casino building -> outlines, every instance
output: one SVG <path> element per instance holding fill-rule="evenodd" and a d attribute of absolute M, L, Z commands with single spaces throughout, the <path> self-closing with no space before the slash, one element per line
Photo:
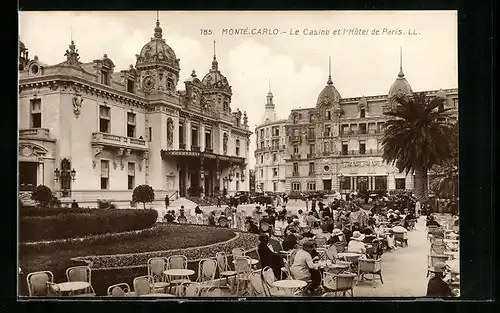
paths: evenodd
<path fill-rule="evenodd" d="M 256 142 L 255 159 L 256 190 L 267 192 L 304 192 L 320 190 L 348 193 L 363 190 L 412 190 L 414 178 L 412 174 L 406 175 L 382 161 L 382 149 L 381 142 L 384 132 L 384 125 L 388 118 L 383 113 L 395 103 L 391 99 L 396 95 L 402 93 L 410 95 L 413 91 L 403 72 L 401 63 L 399 72 L 387 95 L 364 96 L 344 99 L 334 85 L 330 74 L 313 107 L 292 110 L 287 119 L 280 119 L 276 117 L 273 95 L 270 91 L 267 96 L 266 111 L 261 125 L 255 128 Z M 458 118 L 458 89 L 424 91 L 430 97 L 438 96 L 445 99 L 445 107 L 453 108 L 449 122 L 456 122 Z"/>
<path fill-rule="evenodd" d="M 232 90 L 227 78 L 221 73 L 215 53 L 209 71 L 199 78 L 194 69 L 184 82 L 185 90 L 177 90 L 180 73 L 180 60 L 165 40 L 158 20 L 153 35 L 136 56 L 136 65 L 117 72 L 113 60 L 106 55 L 89 62 L 81 62 L 75 44 L 72 40 L 63 62 L 53 65 L 44 64 L 37 56 L 30 60 L 26 46 L 20 41 L 19 71 L 19 193 L 28 192 L 41 183 L 55 191 L 62 202 L 67 203 L 75 199 L 82 206 L 95 206 L 97 199 L 111 200 L 120 207 L 129 207 L 133 188 L 140 184 L 147 184 L 153 187 L 157 201 L 163 201 L 165 195 L 212 195 L 225 188 L 229 193 L 249 190 L 248 175 L 249 138 L 251 134 L 246 113 L 232 109 Z"/>

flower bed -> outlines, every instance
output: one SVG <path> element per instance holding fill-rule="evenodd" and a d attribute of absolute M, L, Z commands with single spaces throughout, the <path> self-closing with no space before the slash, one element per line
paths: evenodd
<path fill-rule="evenodd" d="M 230 254 L 233 248 L 237 247 L 249 251 L 254 250 L 258 244 L 258 236 L 254 234 L 238 232 L 235 232 L 235 237 L 224 242 L 204 246 L 180 249 L 139 253 L 108 255 L 97 255 L 73 258 L 74 261 L 82 261 L 86 262 L 91 266 L 93 270 L 106 270 L 120 268 L 127 268 L 146 267 L 148 259 L 154 257 L 167 257 L 172 255 L 181 254 L 186 256 L 190 262 L 194 262 L 204 258 L 215 257 L 216 252 L 225 252 Z"/>
<path fill-rule="evenodd" d="M 84 236 L 137 230 L 149 228 L 156 222 L 158 212 L 154 210 L 109 209 L 67 209 L 63 210 L 59 209 L 36 209 L 26 210 L 20 211 L 19 230 L 19 240 L 23 242 L 80 237 Z"/>

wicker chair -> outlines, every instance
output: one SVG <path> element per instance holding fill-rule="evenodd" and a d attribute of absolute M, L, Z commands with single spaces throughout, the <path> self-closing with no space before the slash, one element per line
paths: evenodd
<path fill-rule="evenodd" d="M 183 255 L 174 255 L 167 258 L 167 269 L 187 269 L 187 258 Z M 167 276 L 168 278 L 168 282 L 171 284 L 167 288 L 171 290 L 173 286 L 179 285 L 185 282 L 189 282 L 191 281 L 189 277 L 188 276 L 180 277 L 173 277 Z"/>
<path fill-rule="evenodd" d="M 153 287 L 154 283 L 153 277 L 152 277 L 148 275 L 143 275 L 145 276 L 141 276 L 134 278 L 133 283 L 134 289 L 134 293 L 136 297 L 146 294 L 150 294 L 154 292 L 154 291 Z"/>
<path fill-rule="evenodd" d="M 166 288 L 170 286 L 170 284 L 167 277 L 164 273 L 167 268 L 167 262 L 166 258 L 160 257 L 157 257 L 148 259 L 147 266 L 149 276 L 153 277 L 153 286 L 152 286 L 154 290 L 161 289 L 166 293 Z"/>
<path fill-rule="evenodd" d="M 198 270 L 198 277 L 196 281 L 200 284 L 198 288 L 207 288 L 214 287 L 215 273 L 216 275 L 217 267 L 217 263 L 214 259 L 210 259 L 206 258 L 199 261 Z"/>
<path fill-rule="evenodd" d="M 446 250 L 446 246 L 443 242 L 443 244 L 432 243 L 430 249 L 430 254 L 433 255 L 444 255 L 444 253 Z"/>
<path fill-rule="evenodd" d="M 66 275 L 68 283 L 69 282 L 79 281 L 88 282 L 91 286 L 82 291 L 84 292 L 82 293 L 77 293 L 76 296 L 94 296 L 96 295 L 94 290 L 91 284 L 91 268 L 88 266 L 74 266 L 76 267 L 71 267 L 66 270 Z"/>
<path fill-rule="evenodd" d="M 112 285 L 108 287 L 107 291 L 107 295 L 113 297 L 123 297 L 130 296 L 134 295 L 134 292 L 132 292 L 130 286 L 126 283 L 120 283 L 118 284 Z"/>
<path fill-rule="evenodd" d="M 181 292 L 181 296 L 184 297 L 196 297 L 200 296 L 201 292 L 200 284 L 196 282 L 184 282 L 180 284 Z"/>
<path fill-rule="evenodd" d="M 26 278 L 30 297 L 41 296 L 48 296 L 52 295 L 49 285 L 52 285 L 54 281 L 53 273 L 49 271 L 39 271 L 37 272 L 33 272 L 28 274 Z M 56 294 L 58 290 L 54 290 Z"/>
<path fill-rule="evenodd" d="M 240 292 L 240 287 L 242 284 L 245 286 L 249 280 L 249 274 L 251 273 L 250 258 L 251 257 L 245 256 L 236 256 L 234 262 L 235 260 L 235 269 L 237 273 L 237 282 L 236 295 L 238 296 Z"/>
<path fill-rule="evenodd" d="M 266 296 L 266 293 L 264 288 L 264 284 L 262 278 L 262 271 L 259 271 L 255 272 L 251 272 L 248 276 L 250 295 L 254 297 L 261 297 Z"/>
<path fill-rule="evenodd" d="M 322 281 L 323 283 L 323 288 L 328 292 L 322 295 L 326 297 L 330 291 L 333 292 L 335 296 L 341 291 L 345 297 L 346 293 L 350 293 L 352 297 L 354 296 L 353 292 L 354 280 L 357 274 L 335 274 L 327 272 L 324 272 Z"/>
<path fill-rule="evenodd" d="M 394 240 L 395 244 L 399 243 L 402 247 L 406 246 L 407 248 L 408 244 L 408 239 L 406 238 L 406 234 L 401 232 L 394 232 Z"/>
<path fill-rule="evenodd" d="M 364 275 L 367 274 L 372 274 L 372 279 L 371 281 L 373 286 L 375 279 L 375 275 L 378 275 L 382 283 L 383 283 L 382 272 L 382 261 L 379 259 L 364 259 L 360 258 L 358 261 L 358 283 L 364 279 Z"/>
<path fill-rule="evenodd" d="M 428 255 L 428 267 L 427 274 L 426 276 L 428 277 L 431 271 L 432 270 L 433 270 L 435 264 L 439 262 L 445 262 L 450 259 L 448 255 Z"/>
<path fill-rule="evenodd" d="M 219 271 L 219 277 L 225 277 L 226 279 L 226 286 L 228 286 L 231 290 L 232 288 L 232 283 L 230 286 L 229 281 L 229 277 L 234 277 L 238 274 L 237 273 L 236 271 L 231 270 L 228 263 L 227 256 L 224 252 L 217 252 L 216 255 L 216 259 Z"/>

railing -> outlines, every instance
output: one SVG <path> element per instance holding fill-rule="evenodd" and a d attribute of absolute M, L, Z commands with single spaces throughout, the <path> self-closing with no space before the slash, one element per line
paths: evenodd
<path fill-rule="evenodd" d="M 332 133 L 329 131 L 324 131 L 323 134 L 324 137 L 328 137 L 332 136 Z"/>
<path fill-rule="evenodd" d="M 297 177 L 299 176 L 299 172 L 294 172 L 293 171 L 292 176 Z"/>
<path fill-rule="evenodd" d="M 186 144 L 184 143 L 179 143 L 179 149 L 181 150 L 185 150 L 186 148 Z"/>
<path fill-rule="evenodd" d="M 199 146 L 191 145 L 191 151 L 195 151 L 199 152 L 200 151 L 200 147 Z"/>
<path fill-rule="evenodd" d="M 108 143 L 115 143 L 125 145 L 147 146 L 146 145 L 146 141 L 142 139 L 128 137 L 99 132 L 94 132 L 96 133 L 92 133 L 92 137 L 93 141 L 105 144 Z"/>
<path fill-rule="evenodd" d="M 331 155 L 331 152 L 323 152 L 324 157 L 325 156 L 327 156 Z"/>
<path fill-rule="evenodd" d="M 293 141 L 299 141 L 300 140 L 300 136 L 294 135 L 295 136 L 290 136 L 290 140 Z"/>
<path fill-rule="evenodd" d="M 291 157 L 291 159 L 300 159 L 301 157 L 301 155 L 299 154 L 292 154 Z"/>
<path fill-rule="evenodd" d="M 350 136 L 369 135 L 383 135 L 384 131 L 382 130 L 367 130 L 369 131 L 363 130 L 356 130 L 354 131 L 348 130 L 346 131 L 341 131 L 340 136 Z"/>
<path fill-rule="evenodd" d="M 20 138 L 27 137 L 31 137 L 44 138 L 49 139 L 50 135 L 50 133 L 49 129 L 43 128 L 33 128 L 31 129 L 20 129 L 19 132 L 19 136 Z"/>
<path fill-rule="evenodd" d="M 308 133 L 306 137 L 307 137 L 307 140 L 315 140 L 316 138 L 315 134 L 313 133 Z"/>
<path fill-rule="evenodd" d="M 204 151 L 209 153 L 213 153 L 214 149 L 212 148 L 205 148 Z"/>
<path fill-rule="evenodd" d="M 307 157 L 308 159 L 316 157 L 314 156 L 316 155 L 312 153 L 308 153 L 310 154 L 307 154 Z"/>
<path fill-rule="evenodd" d="M 173 200 L 174 201 L 179 198 L 179 191 L 175 191 L 175 192 L 168 196 L 169 200 Z M 174 197 L 175 197 L 175 199 L 171 199 Z"/>

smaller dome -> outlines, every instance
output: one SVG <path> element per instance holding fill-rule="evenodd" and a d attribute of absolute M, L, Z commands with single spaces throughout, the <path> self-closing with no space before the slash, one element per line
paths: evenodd
<path fill-rule="evenodd" d="M 395 82 L 394 82 L 390 88 L 388 95 L 389 99 L 395 96 L 404 94 L 405 95 L 412 95 L 413 93 L 412 89 L 410 85 L 404 76 L 402 69 L 401 68 L 399 74 L 398 72 L 398 77 Z"/>
<path fill-rule="evenodd" d="M 327 84 L 321 92 L 318 97 L 317 102 L 317 106 L 323 105 L 327 105 L 339 102 L 341 98 L 340 94 L 334 86 L 330 78 Z"/>
<path fill-rule="evenodd" d="M 436 94 L 435 97 L 441 99 L 446 100 L 446 92 L 444 90 L 440 89 Z"/>
<path fill-rule="evenodd" d="M 218 68 L 218 63 L 216 59 L 215 54 L 212 63 L 212 67 L 207 74 L 203 77 L 202 82 L 203 85 L 208 88 L 215 88 L 224 89 L 230 92 L 231 88 L 228 82 L 226 77 L 222 74 Z"/>

